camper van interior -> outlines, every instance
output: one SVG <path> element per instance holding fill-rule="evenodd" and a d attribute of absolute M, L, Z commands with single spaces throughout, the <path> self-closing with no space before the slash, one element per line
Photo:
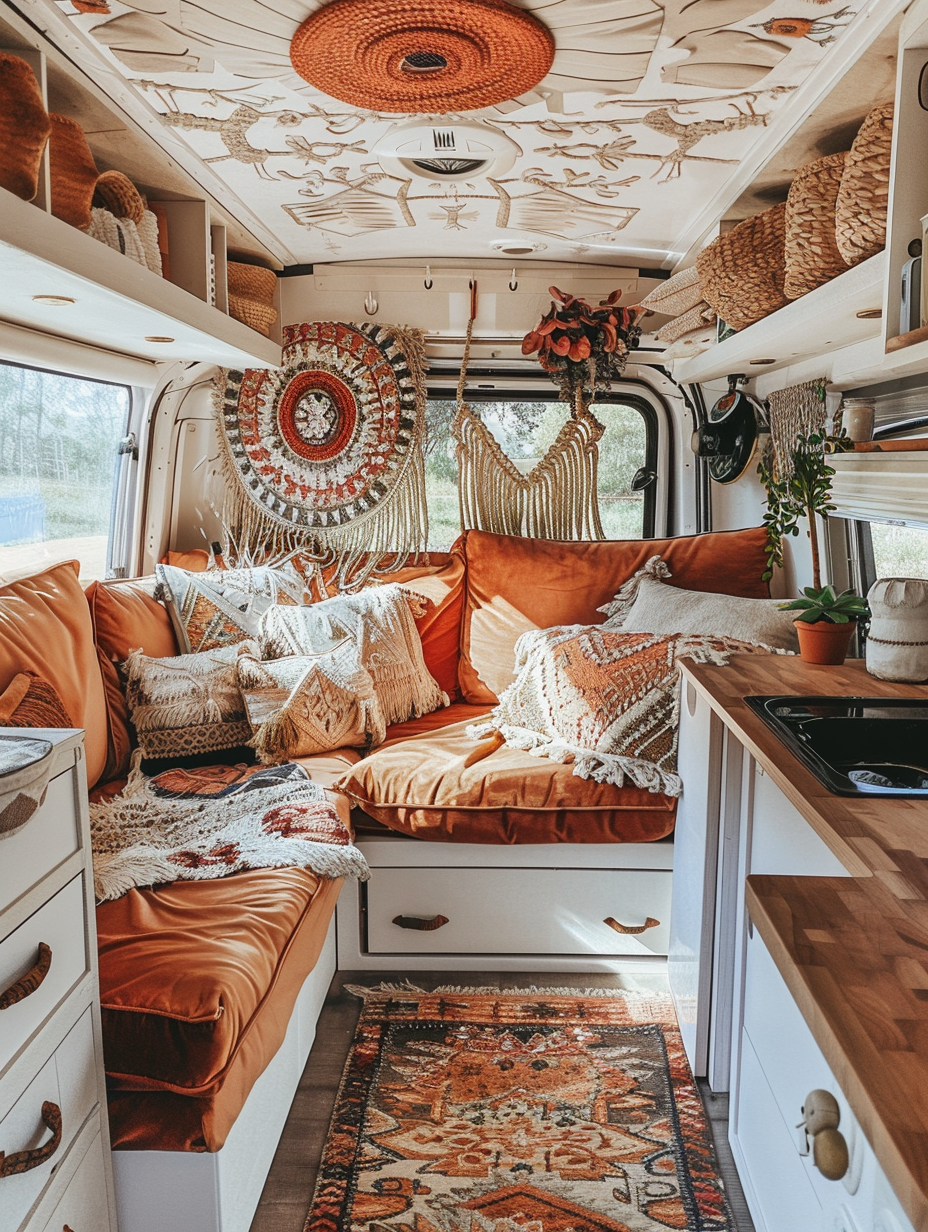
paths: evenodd
<path fill-rule="evenodd" d="M 4 0 L 0 10 L 0 1232 L 928 1232 L 928 269 L 928 0 Z"/>

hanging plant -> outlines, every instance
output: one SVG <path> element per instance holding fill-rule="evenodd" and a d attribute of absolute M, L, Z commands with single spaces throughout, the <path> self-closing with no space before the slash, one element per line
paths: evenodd
<path fill-rule="evenodd" d="M 563 400 L 577 402 L 599 390 L 608 390 L 613 382 L 621 377 L 627 362 L 630 348 L 636 347 L 641 333 L 637 310 L 617 307 L 622 292 L 617 290 L 594 308 L 586 300 L 561 292 L 557 287 L 549 287 L 549 293 L 553 298 L 551 309 L 522 341 L 522 353 L 526 355 L 538 353 L 540 366 L 557 382 Z"/>
<path fill-rule="evenodd" d="M 789 461 L 789 472 L 777 475 L 774 468 L 772 441 L 768 443 L 758 467 L 758 473 L 767 493 L 767 509 L 763 519 L 767 532 L 767 568 L 763 580 L 772 578 L 774 566 L 783 566 L 783 539 L 788 535 L 799 536 L 799 520 L 804 516 L 808 520 L 812 554 L 813 588 L 821 590 L 820 559 L 816 515 L 826 518 L 834 508 L 830 501 L 831 479 L 835 472 L 826 459 L 826 441 L 833 449 L 846 447 L 841 437 L 829 438 L 823 433 L 812 433 L 807 436 L 797 436 Z"/>

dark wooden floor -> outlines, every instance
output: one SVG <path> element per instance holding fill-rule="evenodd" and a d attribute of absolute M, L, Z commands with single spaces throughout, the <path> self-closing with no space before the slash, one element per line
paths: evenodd
<path fill-rule="evenodd" d="M 337 972 L 319 1020 L 315 1042 L 289 1116 L 250 1232 L 302 1232 L 315 1187 L 316 1175 L 342 1073 L 361 1008 L 361 1000 L 343 989 L 346 984 L 376 985 L 381 982 L 403 982 L 408 973 Z M 448 984 L 499 988 L 550 987 L 616 987 L 620 984 L 614 976 L 517 973 L 478 973 L 413 972 L 412 983 L 426 989 Z M 736 1219 L 735 1232 L 754 1232 L 727 1143 L 728 1098 L 715 1096 L 705 1088 L 701 1090 L 714 1135 L 722 1175 Z M 649 980 L 648 987 L 660 988 Z"/>

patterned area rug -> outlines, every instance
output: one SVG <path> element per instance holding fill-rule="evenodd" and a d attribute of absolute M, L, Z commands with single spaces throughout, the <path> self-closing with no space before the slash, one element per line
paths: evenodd
<path fill-rule="evenodd" d="M 635 993 L 578 994 L 567 990 L 494 991 L 445 989 L 429 994 L 410 987 L 350 988 L 366 999 L 330 1128 L 305 1232 L 653 1232 L 669 1228 L 689 1232 L 729 1232 L 734 1227 L 717 1173 L 707 1122 L 684 1055 L 669 997 Z"/>

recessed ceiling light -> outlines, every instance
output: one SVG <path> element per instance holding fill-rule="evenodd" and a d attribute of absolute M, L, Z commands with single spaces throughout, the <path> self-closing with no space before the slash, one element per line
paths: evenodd
<path fill-rule="evenodd" d="M 167 344 L 175 342 L 175 337 L 164 336 L 145 336 L 145 341 L 150 343 Z"/>
<path fill-rule="evenodd" d="M 751 365 L 760 366 L 772 365 L 777 362 L 775 358 L 763 358 L 759 359 L 756 359 L 749 361 Z"/>
<path fill-rule="evenodd" d="M 41 294 L 32 296 L 33 302 L 48 306 L 63 306 L 72 305 L 76 302 L 74 298 L 60 295 L 47 295 Z"/>

